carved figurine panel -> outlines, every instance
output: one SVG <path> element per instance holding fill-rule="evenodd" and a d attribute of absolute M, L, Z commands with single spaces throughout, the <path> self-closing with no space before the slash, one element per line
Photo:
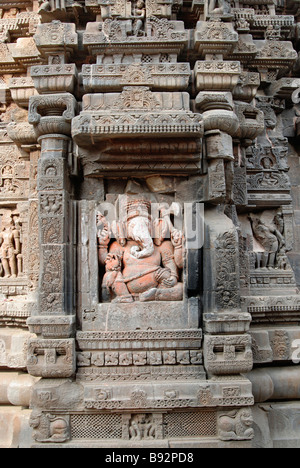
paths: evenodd
<path fill-rule="evenodd" d="M 20 222 L 17 215 L 14 216 L 12 212 L 11 214 L 2 216 L 0 239 L 0 251 L 1 267 L 0 271 L 1 277 L 7 279 L 11 278 L 14 279 L 23 275 L 22 249 L 21 238 L 21 229 Z"/>
<path fill-rule="evenodd" d="M 265 269 L 281 271 L 291 270 L 287 255 L 288 248 L 285 237 L 287 230 L 285 226 L 285 217 L 281 210 L 267 210 L 259 213 L 248 213 L 250 215 L 241 217 L 244 238 L 247 239 L 247 244 L 249 247 L 250 262 L 252 270 L 259 269 Z"/>
<path fill-rule="evenodd" d="M 126 197 L 122 201 L 123 205 L 121 208 L 123 217 L 118 221 L 110 225 L 102 213 L 98 212 L 97 217 L 99 264 L 105 267 L 105 273 L 102 282 L 102 297 L 104 301 L 110 301 L 122 303 L 158 301 L 181 301 L 183 297 L 182 273 L 184 257 L 184 234 L 173 226 L 168 211 L 163 207 L 158 207 L 157 217 L 153 218 L 151 214 L 151 202 L 142 197 L 132 198 Z M 111 240 L 112 236 L 116 240 Z"/>

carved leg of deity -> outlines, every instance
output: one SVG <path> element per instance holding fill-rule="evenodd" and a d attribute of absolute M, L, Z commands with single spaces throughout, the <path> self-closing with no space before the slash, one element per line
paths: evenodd
<path fill-rule="evenodd" d="M 266 268 L 268 265 L 269 253 L 267 252 L 265 252 L 260 255 L 262 255 L 261 258 L 261 268 Z"/>
<path fill-rule="evenodd" d="M 12 279 L 17 277 L 17 264 L 15 256 L 14 256 L 9 259 L 9 263 L 11 274 Z"/>
<path fill-rule="evenodd" d="M 154 439 L 155 437 L 155 426 L 152 424 L 147 424 L 145 430 L 145 439 Z"/>
<path fill-rule="evenodd" d="M 134 301 L 133 300 L 132 296 L 128 290 L 126 283 L 124 281 L 122 273 L 119 272 L 113 285 L 112 288 L 113 291 L 117 297 L 113 300 L 113 302 L 126 303 L 131 303 Z"/>
<path fill-rule="evenodd" d="M 271 269 L 275 268 L 276 252 L 271 252 L 270 251 L 269 256 L 267 267 L 270 269 Z"/>
<path fill-rule="evenodd" d="M 261 267 L 262 257 L 262 253 L 260 252 L 256 252 L 256 258 L 255 256 L 256 261 L 255 268 L 259 268 Z"/>
<path fill-rule="evenodd" d="M 144 293 L 140 294 L 140 301 L 142 302 L 157 301 L 181 301 L 183 298 L 183 284 L 181 283 L 177 283 L 177 285 L 173 287 L 169 288 L 152 288 Z"/>
<path fill-rule="evenodd" d="M 4 276 L 5 278 L 9 278 L 11 275 L 9 263 L 9 260 L 7 258 L 3 258 L 2 261 L 3 268 L 4 272 Z"/>
<path fill-rule="evenodd" d="M 111 302 L 125 303 L 129 303 L 133 302 L 132 296 L 129 292 L 121 272 L 112 271 L 108 271 L 104 276 L 102 286 L 102 299 L 106 302 L 110 302 L 111 298 L 111 291 L 116 297 Z"/>
<path fill-rule="evenodd" d="M 131 426 L 129 428 L 130 437 L 131 439 L 140 440 L 142 439 L 140 430 L 137 424 L 138 423 L 133 422 Z"/>
<path fill-rule="evenodd" d="M 134 33 L 133 31 L 134 36 L 144 35 L 143 34 L 143 30 L 142 32 L 143 25 L 143 21 L 141 20 L 136 20 L 135 24 L 134 25 Z"/>

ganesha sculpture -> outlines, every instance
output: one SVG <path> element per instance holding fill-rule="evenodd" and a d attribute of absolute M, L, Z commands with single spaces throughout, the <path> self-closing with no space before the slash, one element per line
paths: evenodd
<path fill-rule="evenodd" d="M 169 217 L 162 209 L 158 218 L 153 220 L 151 213 L 151 203 L 144 199 L 138 198 L 127 201 L 125 208 L 125 215 L 123 219 L 110 225 L 101 213 L 97 214 L 99 264 L 105 266 L 105 272 L 102 284 L 102 299 L 110 301 L 124 303 L 156 301 L 181 301 L 183 297 L 183 284 L 181 280 L 181 275 L 183 264 L 184 237 L 181 231 L 174 228 Z M 166 239 L 167 233 L 171 239 Z"/>

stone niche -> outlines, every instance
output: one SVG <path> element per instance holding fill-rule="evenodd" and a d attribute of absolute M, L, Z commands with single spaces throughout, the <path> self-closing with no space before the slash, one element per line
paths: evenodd
<path fill-rule="evenodd" d="M 89 248 L 86 252 L 88 256 L 87 261 L 81 268 L 81 276 L 94 292 L 89 308 L 97 307 L 96 318 L 93 313 L 83 313 L 83 328 L 87 330 L 86 326 L 93 330 L 104 327 L 108 330 L 140 329 L 148 330 L 150 321 L 152 329 L 166 329 L 197 328 L 199 323 L 198 303 L 187 299 L 187 266 L 185 260 L 185 225 L 192 231 L 192 226 L 187 226 L 183 214 L 183 210 L 179 203 L 173 203 L 170 207 L 165 203 L 159 203 L 153 194 L 141 194 L 120 196 L 115 204 L 87 202 L 81 204 L 81 219 L 89 219 L 88 228 L 82 223 L 81 230 L 83 237 L 89 235 Z M 98 303 L 94 305 L 94 298 L 98 298 Z M 105 218 L 105 210 L 108 214 Z"/>

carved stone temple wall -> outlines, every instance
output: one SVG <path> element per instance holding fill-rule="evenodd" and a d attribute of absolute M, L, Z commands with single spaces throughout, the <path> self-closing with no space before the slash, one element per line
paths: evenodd
<path fill-rule="evenodd" d="M 0 2 L 0 447 L 27 447 L 273 448 L 300 447 L 300 79 L 300 0 L 9 0 Z"/>

